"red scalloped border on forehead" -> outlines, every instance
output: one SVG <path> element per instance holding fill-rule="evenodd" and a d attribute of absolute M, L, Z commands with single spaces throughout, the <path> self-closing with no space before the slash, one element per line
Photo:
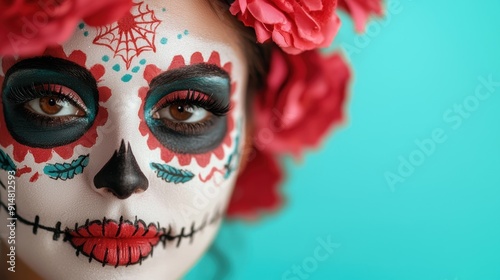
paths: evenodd
<path fill-rule="evenodd" d="M 162 161 L 169 162 L 175 157 L 177 157 L 181 166 L 189 165 L 193 159 L 202 167 L 206 167 L 209 163 L 212 155 L 219 159 L 223 159 L 225 155 L 223 147 L 224 145 L 230 147 L 232 143 L 230 132 L 234 130 L 235 124 L 233 113 L 229 113 L 227 119 L 227 132 L 221 144 L 216 148 L 209 152 L 201 154 L 183 154 L 175 153 L 166 148 L 157 140 L 148 127 L 144 118 L 144 104 L 142 104 L 139 113 L 139 117 L 141 121 L 139 129 L 142 135 L 147 137 L 147 141 L 148 147 L 152 150 L 160 148 Z M 207 61 L 204 60 L 203 56 L 200 52 L 196 52 L 191 55 L 190 63 L 186 64 L 183 56 L 179 55 L 174 57 L 168 69 L 169 70 L 179 68 L 188 65 L 203 63 L 213 64 L 220 67 L 231 74 L 232 66 L 230 62 L 221 65 L 219 52 L 213 51 Z M 144 73 L 144 78 L 149 84 L 153 78 L 165 71 L 152 64 L 146 66 Z M 139 96 L 144 103 L 149 87 L 142 87 L 139 91 Z M 230 106 L 234 109 L 234 103 L 233 99 L 236 86 L 236 82 L 231 82 L 231 102 Z"/>
<path fill-rule="evenodd" d="M 32 154 L 36 163 L 48 162 L 52 157 L 54 152 L 64 159 L 68 159 L 73 157 L 75 147 L 80 146 L 88 148 L 92 147 L 97 142 L 97 127 L 104 125 L 108 118 L 108 113 L 107 109 L 101 106 L 92 126 L 81 138 L 69 144 L 62 146 L 47 149 L 30 147 L 19 143 L 13 139 L 7 129 L 3 115 L 3 108 L 2 95 L 0 95 L 0 135 L 3 135 L 0 139 L 0 146 L 7 147 L 12 144 L 14 147 L 13 156 L 15 161 L 22 162 L 28 153 Z M 97 64 L 89 68 L 86 65 L 87 55 L 78 49 L 74 51 L 68 56 L 64 51 L 60 46 L 46 50 L 44 55 L 56 57 L 72 61 L 89 70 L 98 83 L 105 73 L 105 69 L 103 65 Z M 3 57 L 2 62 L 3 74 L 16 63 L 24 58 L 15 59 L 11 57 Z M 105 102 L 111 97 L 111 90 L 107 87 L 98 87 L 100 103 Z M 0 84 L 3 84 L 4 76 L 0 74 Z"/>

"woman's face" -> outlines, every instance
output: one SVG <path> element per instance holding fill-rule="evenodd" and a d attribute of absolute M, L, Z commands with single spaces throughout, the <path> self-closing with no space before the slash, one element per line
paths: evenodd
<path fill-rule="evenodd" d="M 15 237 L 9 238 L 10 228 L 1 226 L 2 241 L 9 248 L 15 246 L 16 262 L 23 261 L 44 279 L 155 279 L 178 278 L 192 266 L 210 244 L 216 234 L 238 172 L 245 121 L 244 112 L 244 97 L 247 79 L 246 61 L 238 44 L 238 34 L 214 12 L 207 0 L 185 0 L 181 1 L 137 1 L 130 13 L 117 23 L 97 29 L 81 23 L 70 41 L 61 46 L 50 49 L 41 57 L 17 59 L 2 57 L 3 79 L 0 113 L 0 162 L 1 197 L 0 220 L 5 221 L 12 216 L 6 210 L 17 210 Z M 17 170 L 16 176 L 9 177 L 9 170 Z"/>

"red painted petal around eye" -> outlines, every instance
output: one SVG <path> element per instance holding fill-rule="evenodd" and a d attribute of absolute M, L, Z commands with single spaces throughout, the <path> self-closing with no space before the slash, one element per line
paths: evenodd
<path fill-rule="evenodd" d="M 204 60 L 202 54 L 200 52 L 197 52 L 193 53 L 191 57 L 190 64 L 191 65 L 202 63 L 204 62 Z"/>
<path fill-rule="evenodd" d="M 139 98 L 143 99 L 143 104 L 139 110 L 139 117 L 141 121 L 139 126 L 139 130 L 142 135 L 147 137 L 148 147 L 152 150 L 159 148 L 162 160 L 168 164 L 175 156 L 181 166 L 185 166 L 191 164 L 193 158 L 199 166 L 206 167 L 210 162 L 211 156 L 215 155 L 216 158 L 221 159 L 225 156 L 223 146 L 224 145 L 229 147 L 233 143 L 229 133 L 234 130 L 235 122 L 233 114 L 228 114 L 228 128 L 225 136 L 221 144 L 213 150 L 202 154 L 181 154 L 171 151 L 160 143 L 152 133 L 146 123 L 144 115 L 144 104 L 149 88 L 144 87 L 139 90 Z M 190 60 L 190 64 L 203 63 L 204 62 L 216 65 L 222 68 L 231 75 L 232 66 L 231 62 L 225 63 L 222 67 L 219 54 L 220 53 L 213 51 L 206 62 L 205 60 L 200 52 L 196 52 L 191 55 Z M 163 71 L 153 64 L 147 65 L 144 74 L 144 79 L 149 82 Z M 186 66 L 183 56 L 179 55 L 173 58 L 170 65 L 167 70 L 175 69 L 181 67 Z M 233 98 L 237 86 L 234 81 L 231 85 L 231 90 L 230 94 Z M 233 101 L 231 101 L 231 107 L 235 107 Z"/>
<path fill-rule="evenodd" d="M 100 87 L 98 88 L 99 94 L 99 102 L 104 102 L 108 101 L 112 94 L 111 89 L 107 87 Z"/>
<path fill-rule="evenodd" d="M 168 69 L 169 70 L 178 68 L 186 65 L 185 62 L 184 57 L 180 55 L 178 55 L 174 57 Z"/>
<path fill-rule="evenodd" d="M 218 52 L 212 52 L 212 53 L 209 58 L 207 62 L 210 64 L 218 65 L 222 65 L 221 64 L 220 56 Z M 227 69 L 223 68 L 229 73 L 231 73 L 231 71 Z M 229 64 L 231 63 L 227 63 L 225 64 Z"/>
<path fill-rule="evenodd" d="M 154 65 L 151 64 L 146 66 L 145 70 L 143 75 L 145 80 L 149 83 L 147 84 L 151 83 L 152 79 L 159 75 L 162 71 L 155 65 Z M 145 99 L 145 94 L 144 97 Z"/>
<path fill-rule="evenodd" d="M 79 50 L 75 50 L 68 56 L 68 60 L 70 60 L 78 64 L 83 67 L 86 67 L 85 62 L 86 64 L 86 54 L 83 52 Z"/>
<path fill-rule="evenodd" d="M 91 128 L 78 140 L 66 145 L 49 149 L 35 148 L 23 145 L 14 140 L 8 131 L 4 122 L 0 123 L 0 145 L 6 147 L 10 145 L 14 145 L 13 157 L 16 162 L 23 162 L 28 152 L 32 154 L 35 162 L 40 163 L 49 161 L 52 157 L 54 153 L 66 160 L 72 157 L 74 153 L 74 148 L 81 145 L 88 148 L 94 145 L 97 140 L 97 127 L 104 125 L 108 117 L 108 113 L 106 108 L 101 108 Z M 98 64 L 91 67 L 86 65 L 86 54 L 80 51 L 74 51 L 67 56 L 61 46 L 58 46 L 45 50 L 44 55 L 48 55 L 72 61 L 87 69 L 93 69 L 100 75 L 105 70 L 103 66 Z M 106 101 L 111 95 L 109 88 L 99 88 L 100 96 L 99 94 L 100 101 Z M 14 59 L 9 57 L 3 57 L 2 64 L 5 73 L 5 66 L 11 66 L 23 58 Z M 0 114 L 3 114 L 2 106 L 0 106 Z M 3 81 L 4 77 L 0 76 Z"/>
<path fill-rule="evenodd" d="M 105 73 L 105 69 L 103 65 L 99 64 L 95 64 L 97 65 L 92 66 L 90 70 L 90 71 L 98 83 L 102 77 Z"/>

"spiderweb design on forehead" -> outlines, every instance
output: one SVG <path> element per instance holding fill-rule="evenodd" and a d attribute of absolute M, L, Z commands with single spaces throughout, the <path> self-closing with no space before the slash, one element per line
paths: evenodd
<path fill-rule="evenodd" d="M 103 27 L 99 27 L 97 36 L 93 41 L 94 44 L 105 46 L 113 51 L 115 57 L 120 56 L 126 64 L 126 68 L 129 69 L 133 59 L 138 56 L 144 51 L 151 51 L 156 52 L 155 40 L 156 30 L 162 21 L 157 19 L 154 12 L 143 2 L 133 4 L 131 11 L 118 21 L 112 24 Z"/>

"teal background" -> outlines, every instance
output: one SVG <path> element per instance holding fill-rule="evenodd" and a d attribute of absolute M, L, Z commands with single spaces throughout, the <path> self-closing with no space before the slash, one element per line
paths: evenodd
<path fill-rule="evenodd" d="M 286 159 L 288 178 L 283 190 L 288 202 L 281 211 L 256 222 L 226 222 L 217 238 L 215 246 L 188 275 L 186 279 L 234 279 L 306 279 L 297 275 L 286 278 L 285 272 L 311 258 L 318 244 L 317 238 L 331 238 L 339 247 L 307 275 L 307 279 L 374 280 L 500 280 L 500 87 L 496 87 L 490 98 L 480 101 L 476 110 L 472 110 L 459 127 L 454 127 L 455 122 L 446 121 L 443 116 L 449 110 L 473 96 L 481 76 L 500 82 L 500 1 L 419 1 L 401 0 L 386 2 L 386 7 L 399 3 L 398 12 L 388 10 L 386 20 L 372 21 L 369 34 L 362 36 L 354 33 L 352 23 L 344 14 L 342 28 L 331 49 L 349 49 L 349 45 L 357 48 L 357 52 L 346 55 L 354 72 L 346 124 L 335 131 L 320 150 L 311 152 L 299 163 Z M 441 129 L 446 136 L 413 172 L 391 188 L 384 177 L 386 172 L 397 174 L 401 156 L 407 159 L 418 148 L 414 141 L 430 138 L 435 129 Z"/>

